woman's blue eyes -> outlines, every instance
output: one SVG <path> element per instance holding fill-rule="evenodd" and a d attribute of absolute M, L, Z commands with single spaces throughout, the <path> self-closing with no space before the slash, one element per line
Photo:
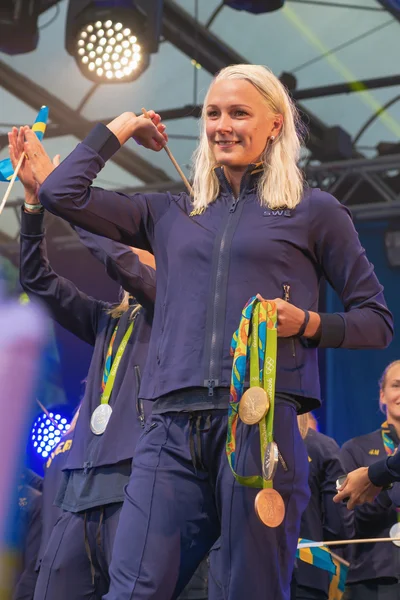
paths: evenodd
<path fill-rule="evenodd" d="M 245 111 L 241 110 L 234 110 L 232 114 L 237 117 L 243 116 L 247 116 L 249 114 Z M 219 115 L 218 111 L 210 111 L 207 113 L 207 117 L 212 118 L 214 118 L 218 116 Z"/>

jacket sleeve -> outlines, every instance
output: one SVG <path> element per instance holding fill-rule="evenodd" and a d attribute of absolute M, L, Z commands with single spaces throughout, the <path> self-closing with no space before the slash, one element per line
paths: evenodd
<path fill-rule="evenodd" d="M 156 290 L 156 273 L 154 269 L 142 263 L 137 254 L 132 251 L 130 247 L 110 240 L 101 236 L 92 234 L 78 227 L 75 227 L 81 241 L 99 261 L 105 265 L 106 271 L 110 277 L 121 285 L 124 290 L 128 292 L 143 306 L 147 309 L 153 310 L 154 306 Z"/>
<path fill-rule="evenodd" d="M 35 588 L 38 576 L 38 573 L 35 568 L 40 547 L 42 531 L 42 494 L 33 489 L 29 502 L 29 518 L 25 535 L 23 553 L 23 570 L 15 586 L 13 594 L 12 600 L 33 600 Z"/>
<path fill-rule="evenodd" d="M 396 519 L 396 512 L 391 499 L 386 491 L 382 491 L 372 503 L 366 503 L 355 508 L 354 513 L 356 535 L 364 538 L 371 537 L 376 537 L 380 535 L 383 529 L 391 526 Z M 361 467 L 366 466 L 362 458 L 362 453 L 354 443 L 350 440 L 341 448 L 340 457 L 347 473 Z"/>
<path fill-rule="evenodd" d="M 46 179 L 40 187 L 39 198 L 44 207 L 51 212 L 73 224 L 94 233 L 124 244 L 147 250 L 152 252 L 154 223 L 169 207 L 172 196 L 168 194 L 135 194 L 131 196 L 113 191 L 108 191 L 91 185 L 105 163 L 120 147 L 118 139 L 105 125 L 99 124 Z"/>
<path fill-rule="evenodd" d="M 20 281 L 23 288 L 28 295 L 35 298 L 45 305 L 54 319 L 63 327 L 87 343 L 94 345 L 97 333 L 99 315 L 110 307 L 109 304 L 93 299 L 82 292 L 70 281 L 57 275 L 52 269 L 48 261 L 43 222 L 44 214 L 27 213 L 22 209 L 21 221 L 20 250 Z"/>
<path fill-rule="evenodd" d="M 324 539 L 330 540 L 341 539 L 352 539 L 354 536 L 354 516 L 352 511 L 349 511 L 343 503 L 335 504 L 332 499 L 336 494 L 336 480 L 346 472 L 340 460 L 339 455 L 340 450 L 334 440 L 327 440 L 324 450 L 323 475 L 321 485 L 321 492 L 323 512 L 323 519 Z"/>
<path fill-rule="evenodd" d="M 388 457 L 371 465 L 368 470 L 368 476 L 373 484 L 378 487 L 384 487 L 396 482 L 400 482 L 400 452 L 398 451 L 393 455 Z"/>
<path fill-rule="evenodd" d="M 348 209 L 332 196 L 319 190 L 315 190 L 311 193 L 310 204 L 313 251 L 322 272 L 339 296 L 345 311 L 333 314 L 321 314 L 321 334 L 319 347 L 338 347 L 359 349 L 368 348 L 386 348 L 393 338 L 393 318 L 385 303 L 383 288 L 379 282 L 360 242 Z"/>

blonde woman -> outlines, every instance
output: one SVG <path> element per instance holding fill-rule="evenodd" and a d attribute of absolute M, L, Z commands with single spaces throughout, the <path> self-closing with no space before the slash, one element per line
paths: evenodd
<path fill-rule="evenodd" d="M 168 139 L 159 115 L 150 110 L 150 119 L 126 111 L 106 126 L 98 125 L 53 174 L 45 171 L 33 134 L 27 129 L 25 149 L 40 187 L 40 199 L 47 209 L 71 222 L 120 242 L 153 251 L 157 264 L 157 290 L 154 321 L 141 394 L 154 402 L 152 419 L 139 442 L 117 536 L 111 572 L 111 585 L 107 600 L 146 599 L 169 600 L 176 597 L 206 552 L 221 534 L 222 591 L 228 600 L 289 599 L 289 590 L 301 515 L 309 500 L 307 455 L 297 427 L 297 411 L 306 412 L 320 405 L 316 347 L 383 348 L 392 340 L 392 317 L 385 304 L 382 289 L 362 249 L 347 209 L 331 196 L 318 190 L 305 190 L 297 165 L 300 149 L 297 114 L 284 87 L 266 67 L 251 65 L 236 65 L 220 71 L 205 96 L 200 143 L 194 159 L 193 195 L 149 194 L 125 195 L 91 186 L 107 159 L 132 137 L 146 148 L 160 151 Z M 274 435 L 284 461 L 279 464 L 273 483 L 287 505 L 283 525 L 271 530 L 260 523 L 253 509 L 256 490 L 236 484 L 225 454 L 231 369 L 230 342 L 245 302 L 256 293 L 277 301 L 279 335 Z M 245 475 L 261 471 L 258 427 L 242 426 L 238 429 L 238 472 Z M 324 274 L 343 300 L 344 310 L 341 314 L 318 314 L 318 285 Z"/>
<path fill-rule="evenodd" d="M 341 452 L 341 461 L 345 469 L 349 473 L 340 493 L 333 499 L 338 502 L 349 498 L 348 507 L 354 508 L 355 538 L 376 538 L 399 537 L 399 484 L 395 485 L 393 490 L 382 489 L 400 480 L 400 465 L 398 448 L 400 443 L 400 359 L 387 365 L 380 381 L 380 408 L 386 417 L 380 428 L 374 431 L 347 441 L 343 446 Z M 393 544 L 370 543 L 355 545 L 349 573 L 347 577 L 346 600 L 398 600 L 400 596 L 399 551 Z"/>

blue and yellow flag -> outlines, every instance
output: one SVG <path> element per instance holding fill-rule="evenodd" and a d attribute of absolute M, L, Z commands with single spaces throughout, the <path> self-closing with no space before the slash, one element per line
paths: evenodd
<path fill-rule="evenodd" d="M 298 539 L 298 546 L 296 554 L 296 558 L 316 567 L 324 570 L 328 572 L 330 577 L 329 596 L 329 600 L 341 600 L 343 594 L 345 590 L 345 586 L 348 570 L 347 564 L 330 551 L 328 547 L 321 545 L 316 546 L 316 542 L 301 538 Z M 313 544 L 311 548 L 308 544 Z M 307 547 L 302 547 L 303 544 Z"/>
<path fill-rule="evenodd" d="M 45 132 L 47 123 L 49 110 L 47 106 L 42 106 L 31 129 L 33 130 L 40 141 L 42 140 Z M 9 157 L 0 161 L 0 181 L 6 182 L 10 181 L 13 175 L 14 171 Z"/>
<path fill-rule="evenodd" d="M 332 559 L 336 567 L 336 571 L 335 575 L 331 576 L 328 596 L 330 600 L 341 600 L 345 589 L 346 580 L 349 567 L 339 560 L 333 555 Z"/>

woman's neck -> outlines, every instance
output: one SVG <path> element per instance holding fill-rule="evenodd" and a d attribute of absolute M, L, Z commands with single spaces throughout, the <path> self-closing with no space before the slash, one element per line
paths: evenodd
<path fill-rule="evenodd" d="M 246 167 L 234 169 L 224 166 L 223 169 L 226 177 L 232 189 L 235 198 L 239 198 L 240 192 L 242 178 L 246 171 Z"/>

